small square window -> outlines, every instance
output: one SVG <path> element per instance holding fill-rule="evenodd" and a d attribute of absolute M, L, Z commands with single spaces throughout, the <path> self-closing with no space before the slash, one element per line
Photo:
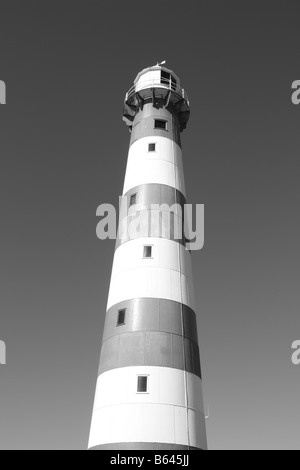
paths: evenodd
<path fill-rule="evenodd" d="M 152 256 L 152 246 L 150 245 L 146 245 L 145 247 L 144 245 L 143 256 L 145 258 L 151 258 Z"/>
<path fill-rule="evenodd" d="M 126 324 L 125 323 L 125 319 L 126 309 L 122 309 L 118 311 L 117 326 L 122 325 Z"/>
<path fill-rule="evenodd" d="M 137 387 L 137 392 L 142 393 L 147 393 L 148 389 L 148 376 L 138 376 Z"/>
<path fill-rule="evenodd" d="M 163 120 L 155 119 L 154 122 L 154 128 L 159 129 L 166 130 L 167 128 L 167 121 Z"/>
<path fill-rule="evenodd" d="M 135 204 L 136 204 L 136 198 L 137 194 L 135 193 L 136 194 L 132 194 L 130 197 L 129 205 L 131 206 Z"/>
<path fill-rule="evenodd" d="M 148 147 L 148 151 L 151 152 L 155 152 L 156 148 L 156 144 L 154 143 L 149 143 Z"/>

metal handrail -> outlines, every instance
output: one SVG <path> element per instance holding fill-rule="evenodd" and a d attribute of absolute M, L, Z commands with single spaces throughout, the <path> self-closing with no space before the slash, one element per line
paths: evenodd
<path fill-rule="evenodd" d="M 184 89 L 177 85 L 169 81 L 166 83 L 161 82 L 161 79 L 154 79 L 150 80 L 142 81 L 140 84 L 138 83 L 132 86 L 128 91 L 125 96 L 125 101 L 132 97 L 135 93 L 148 88 L 155 88 L 153 87 L 168 89 L 173 91 L 182 97 L 187 103 L 189 106 L 189 102 L 188 97 Z"/>

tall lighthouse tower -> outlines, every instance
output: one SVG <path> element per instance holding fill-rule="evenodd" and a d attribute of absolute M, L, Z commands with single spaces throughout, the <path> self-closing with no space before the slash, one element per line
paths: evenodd
<path fill-rule="evenodd" d="M 190 251 L 186 249 L 185 236 L 179 236 L 174 228 L 182 222 L 184 205 L 186 200 L 180 134 L 186 126 L 189 116 L 189 102 L 177 76 L 170 70 L 160 64 L 141 70 L 125 98 L 123 118 L 131 133 L 130 144 L 123 193 L 123 209 L 120 214 L 119 231 L 114 257 L 102 343 L 100 363 L 89 442 L 89 449 L 132 449 L 169 450 L 207 449 L 202 392 L 202 387 Z M 140 222 L 139 230 L 128 230 L 128 222 L 138 215 Z M 158 212 L 154 205 L 158 205 L 163 209 Z M 170 212 L 165 208 L 174 206 L 174 210 Z"/>

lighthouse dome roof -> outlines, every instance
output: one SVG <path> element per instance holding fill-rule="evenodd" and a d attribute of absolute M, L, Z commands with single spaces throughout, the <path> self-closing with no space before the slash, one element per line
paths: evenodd
<path fill-rule="evenodd" d="M 156 73 L 160 71 L 163 71 L 173 76 L 176 81 L 177 85 L 180 86 L 180 82 L 179 78 L 172 70 L 158 64 L 153 66 L 152 66 L 144 69 L 138 73 L 134 81 L 134 84 L 137 84 L 142 76 L 146 74 L 148 75 L 148 76 L 152 74 L 152 72 Z"/>

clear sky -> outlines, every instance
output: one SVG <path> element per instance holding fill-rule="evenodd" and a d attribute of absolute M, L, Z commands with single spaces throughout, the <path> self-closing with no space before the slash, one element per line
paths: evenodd
<path fill-rule="evenodd" d="M 198 308 L 198 325 L 206 407 L 211 411 L 207 424 L 209 449 L 300 449 L 299 429 L 300 415 L 300 367 L 291 363 L 291 343 L 300 337 L 299 246 L 300 107 L 291 103 L 291 83 L 300 78 L 299 61 L 299 1 L 220 0 L 129 2 L 94 0 L 0 0 L 0 78 L 7 84 L 7 104 L 0 107 L 0 212 L 1 216 L 0 297 L 0 337 L 7 345 L 7 365 L 0 367 L 0 449 L 85 449 L 87 445 L 114 246 L 114 241 L 99 241 L 96 236 L 96 207 L 102 203 L 117 204 L 122 188 L 130 135 L 121 118 L 124 95 L 140 70 L 164 59 L 180 78 L 190 100 L 191 118 L 182 138 L 188 203 L 205 203 L 205 245 L 202 251 L 192 253 Z"/>

